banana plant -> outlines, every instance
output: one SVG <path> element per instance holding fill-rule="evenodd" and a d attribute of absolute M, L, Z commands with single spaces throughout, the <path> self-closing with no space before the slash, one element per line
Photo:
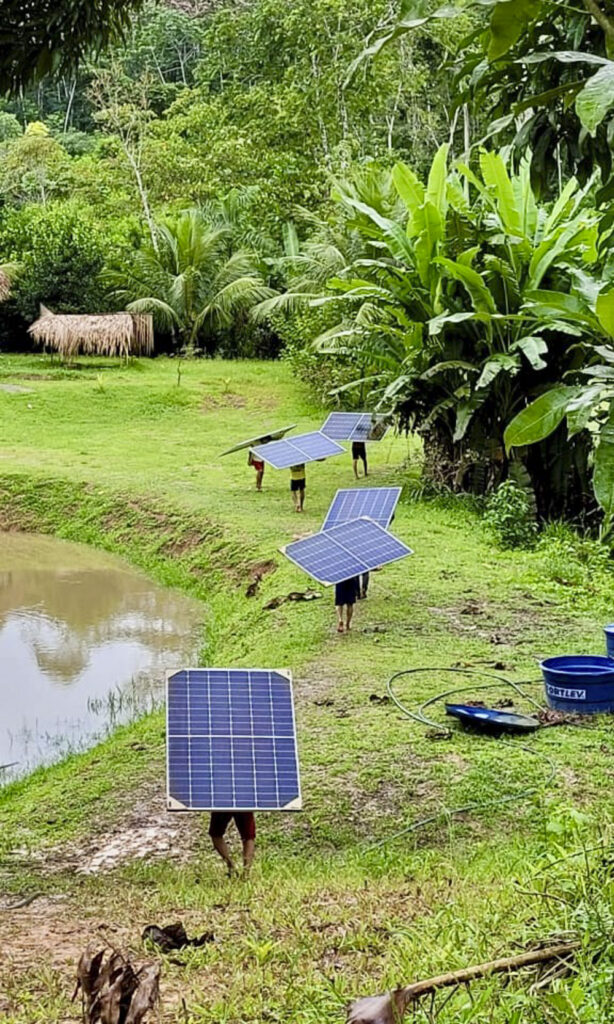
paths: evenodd
<path fill-rule="evenodd" d="M 328 279 L 324 294 L 309 297 L 310 306 L 332 305 L 343 312 L 342 319 L 318 337 L 314 345 L 323 356 L 350 355 L 362 369 L 361 376 L 345 387 L 368 387 L 373 405 L 398 413 L 449 454 L 450 461 L 471 468 L 470 452 L 489 462 L 488 476 L 493 483 L 505 470 L 504 428 L 531 395 L 580 365 L 591 342 L 585 311 L 578 317 L 579 293 L 596 289 L 589 272 L 596 259 L 597 218 L 584 190 L 571 178 L 552 205 L 539 205 L 531 188 L 528 158 L 512 176 L 501 154 L 482 152 L 476 171 L 461 163 L 449 168 L 446 146 L 439 149 L 425 183 L 408 166 L 398 163 L 391 175 L 397 197 L 366 195 L 359 182 L 339 183 L 334 193 L 345 225 L 363 244 L 353 246 L 354 255 Z"/>
<path fill-rule="evenodd" d="M 584 337 L 592 339 L 590 364 L 566 376 L 565 381 L 549 388 L 522 409 L 508 425 L 504 437 L 507 450 L 533 445 L 550 436 L 566 421 L 568 440 L 587 430 L 593 439 L 592 463 L 593 475 L 592 479 L 595 497 L 604 514 L 601 530 L 603 539 L 609 538 L 614 530 L 614 289 L 608 286 L 597 292 L 596 287 L 589 298 L 567 296 L 567 310 L 584 329 Z M 546 292 L 532 299 L 534 309 L 541 315 L 549 312 L 556 316 L 561 307 Z"/>

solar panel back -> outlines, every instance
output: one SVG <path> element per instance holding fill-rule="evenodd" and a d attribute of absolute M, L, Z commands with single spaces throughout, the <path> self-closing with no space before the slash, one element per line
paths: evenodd
<path fill-rule="evenodd" d="M 167 805 L 170 810 L 296 810 L 301 808 L 300 785 L 291 677 L 288 672 L 278 670 L 232 669 L 187 669 L 170 675 L 167 681 Z"/>
<path fill-rule="evenodd" d="M 401 486 L 388 488 L 364 488 L 342 489 L 338 490 L 327 513 L 322 529 L 327 530 L 341 523 L 361 517 L 368 517 L 387 530 L 393 517 L 402 490 Z"/>
<path fill-rule="evenodd" d="M 343 447 L 324 435 L 319 430 L 283 440 L 272 442 L 268 444 L 253 446 L 252 450 L 255 455 L 275 468 L 281 469 L 344 453 Z"/>
<path fill-rule="evenodd" d="M 325 585 L 331 585 L 362 574 L 390 562 L 398 560 L 413 553 L 410 548 L 372 520 L 363 517 L 339 525 L 292 543 L 281 549 L 282 553 L 311 576 Z"/>
<path fill-rule="evenodd" d="M 321 429 L 325 435 L 336 440 L 365 441 L 375 441 L 382 440 L 389 428 L 389 422 L 384 417 L 369 413 L 334 412 L 330 414 Z"/>
<path fill-rule="evenodd" d="M 220 457 L 246 449 L 251 447 L 255 444 L 262 444 L 281 439 L 286 433 L 295 428 L 296 424 L 265 433 L 244 441 L 238 443 L 222 453 Z"/>

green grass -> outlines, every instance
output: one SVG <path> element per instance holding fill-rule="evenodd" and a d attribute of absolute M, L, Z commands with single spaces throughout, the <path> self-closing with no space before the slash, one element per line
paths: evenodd
<path fill-rule="evenodd" d="M 413 558 L 373 574 L 369 599 L 357 607 L 354 635 L 336 636 L 330 590 L 318 601 L 262 610 L 268 599 L 309 584 L 276 550 L 297 533 L 317 528 L 336 488 L 352 484 L 349 455 L 309 468 L 306 515 L 292 513 L 286 473 L 266 472 L 264 494 L 256 494 L 244 455 L 218 457 L 223 448 L 269 424 L 316 428 L 323 419 L 284 364 L 200 362 L 184 364 L 180 388 L 172 359 L 135 365 L 84 363 L 74 371 L 35 357 L 1 357 L 0 381 L 33 389 L 28 394 L 0 393 L 0 526 L 44 531 L 117 551 L 163 582 L 191 592 L 207 605 L 201 658 L 211 664 L 290 666 L 294 672 L 305 808 L 302 814 L 259 816 L 259 858 L 250 883 L 225 882 L 203 831 L 187 860 L 135 862 L 94 878 L 76 875 L 62 863 L 62 855 L 129 819 L 135 795 L 152 785 L 162 812 L 163 722 L 159 714 L 118 732 L 101 747 L 34 774 L 0 793 L 0 875 L 6 891 L 41 891 L 65 901 L 50 904 L 49 917 L 59 933 L 59 951 L 46 939 L 23 952 L 17 933 L 20 916 L 1 914 L 0 1022 L 11 1024 L 79 1019 L 65 1001 L 75 954 L 101 920 L 117 927 L 114 939 L 137 949 L 141 926 L 182 917 L 192 932 L 212 928 L 220 941 L 165 969 L 165 1021 L 204 1024 L 292 1020 L 304 1024 L 341 1019 L 344 999 L 508 952 L 533 939 L 572 927 L 584 929 L 589 946 L 599 947 L 613 906 L 610 870 L 599 854 L 562 862 L 554 883 L 540 871 L 551 858 L 612 840 L 612 728 L 609 720 L 544 730 L 528 741 L 531 751 L 454 731 L 453 739 L 439 738 L 406 718 L 393 705 L 370 700 L 384 695 L 387 677 L 400 670 L 428 665 L 430 671 L 398 680 L 397 693 L 411 707 L 464 681 L 437 670 L 452 666 L 504 673 L 539 698 L 539 657 L 571 650 L 602 651 L 601 626 L 611 618 L 611 575 L 592 548 L 559 531 L 534 552 L 504 553 L 493 546 L 478 519 L 462 502 L 404 501 L 393 529 L 416 550 Z M 606 973 L 593 970 L 588 947 L 580 959 L 581 1011 L 576 1018 L 562 1002 L 556 1015 L 547 989 L 530 998 L 527 984 L 490 982 L 456 994 L 440 1016 L 441 1021 L 597 1020 L 606 999 Z M 373 447 L 373 484 L 406 479 L 418 471 L 419 446 L 402 438 Z M 253 599 L 244 595 L 255 565 L 276 562 Z M 435 823 L 380 846 L 376 844 L 434 814 Z M 495 805 L 498 795 L 536 791 L 512 806 Z M 446 811 L 475 801 L 484 808 L 451 818 Z M 568 999 L 572 982 L 557 982 Z M 556 898 L 538 893 L 547 883 Z M 556 779 L 545 787 L 553 761 Z M 430 712 L 444 722 L 441 705 Z M 518 887 L 537 894 L 519 898 Z"/>

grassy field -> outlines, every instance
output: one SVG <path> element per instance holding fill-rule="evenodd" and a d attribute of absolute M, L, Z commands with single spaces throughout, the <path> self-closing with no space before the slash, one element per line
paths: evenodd
<path fill-rule="evenodd" d="M 44 531 L 117 551 L 163 582 L 187 590 L 207 604 L 201 659 L 210 664 L 289 666 L 294 671 L 305 809 L 301 814 L 260 816 L 258 863 L 249 882 L 225 880 L 198 816 L 169 817 L 163 803 L 164 727 L 159 713 L 120 731 L 106 744 L 0 791 L 0 877 L 4 893 L 42 894 L 32 905 L 0 915 L 0 1021 L 11 1024 L 81 1019 L 69 998 L 75 960 L 89 940 L 106 936 L 137 953 L 142 926 L 182 918 L 190 931 L 213 930 L 217 941 L 163 968 L 163 1020 L 183 1024 L 342 1021 L 347 999 L 507 953 L 571 928 L 585 937 L 575 975 L 531 992 L 534 977 L 484 982 L 456 992 L 438 1016 L 444 1022 L 596 1021 L 609 1019 L 614 884 L 609 856 L 613 807 L 612 728 L 609 720 L 542 729 L 523 746 L 454 732 L 451 738 L 410 721 L 387 699 L 386 682 L 396 671 L 427 668 L 394 684 L 409 707 L 472 680 L 442 671 L 452 667 L 506 675 L 540 698 L 537 662 L 544 654 L 602 650 L 601 627 L 611 619 L 612 576 L 593 546 L 554 529 L 534 552 L 502 552 L 491 543 L 475 513 L 458 501 L 402 501 L 393 529 L 416 550 L 413 558 L 373 575 L 369 600 L 358 606 L 353 636 L 336 636 L 330 590 L 319 600 L 264 610 L 266 602 L 310 582 L 278 554 L 280 544 L 318 527 L 336 487 L 352 485 L 350 455 L 309 467 L 306 514 L 293 513 L 286 474 L 267 470 L 264 493 L 256 494 L 244 455 L 218 457 L 227 445 L 272 424 L 316 428 L 323 418 L 284 364 L 202 362 L 182 364 L 167 359 L 128 365 L 86 362 L 72 370 L 36 357 L 2 357 L 0 361 L 0 527 Z M 420 446 L 395 437 L 373 447 L 372 484 L 417 479 Z M 83 873 L 93 855 L 121 837 L 126 848 L 111 871 Z M 130 842 L 149 835 L 154 856 L 137 860 Z M 246 587 L 266 567 L 257 595 L 247 598 Z M 494 802 L 513 793 L 520 798 L 509 805 Z M 444 724 L 441 704 L 429 712 Z M 503 685 L 492 699 L 511 696 Z M 477 804 L 459 816 L 449 810 Z"/>

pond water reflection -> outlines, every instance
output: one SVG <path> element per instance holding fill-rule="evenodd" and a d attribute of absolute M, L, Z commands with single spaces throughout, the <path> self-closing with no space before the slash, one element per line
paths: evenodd
<path fill-rule="evenodd" d="M 18 761 L 17 767 L 1 773 L 0 781 L 91 744 L 122 722 L 132 719 L 163 699 L 165 673 L 191 661 L 196 656 L 204 615 L 203 606 L 179 592 L 158 586 L 116 558 L 86 547 L 40 536 L 0 532 L 0 765 Z"/>

